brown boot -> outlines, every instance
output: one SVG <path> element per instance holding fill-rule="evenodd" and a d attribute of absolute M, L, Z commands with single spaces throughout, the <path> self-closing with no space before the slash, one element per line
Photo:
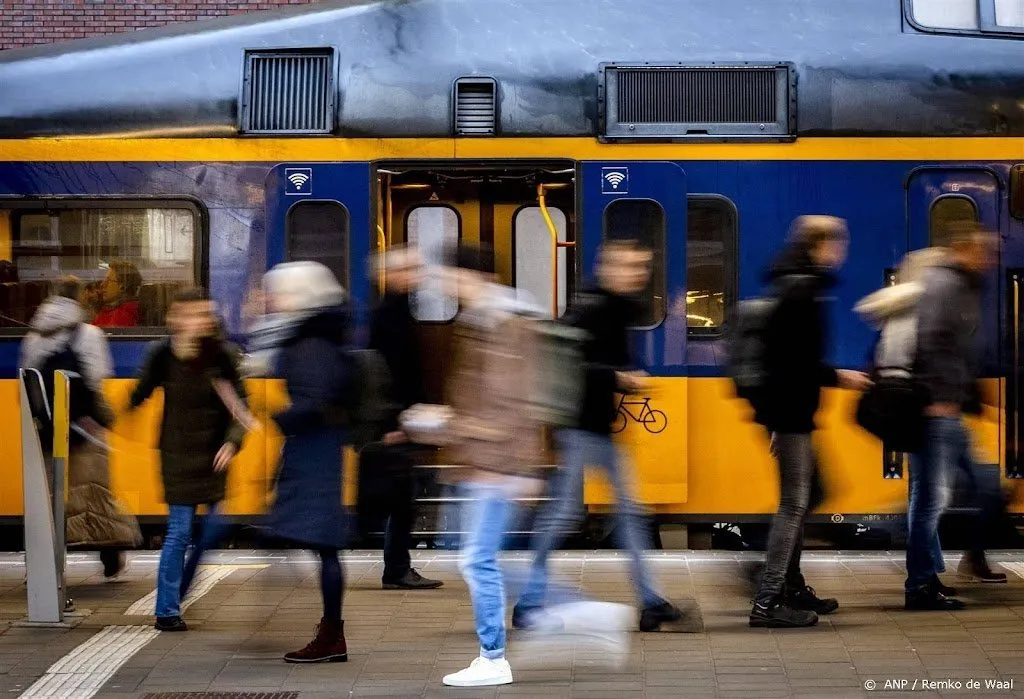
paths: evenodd
<path fill-rule="evenodd" d="M 292 663 L 345 662 L 347 658 L 347 648 L 343 630 L 344 622 L 330 621 L 324 617 L 317 627 L 314 639 L 303 649 L 285 654 L 284 661 Z"/>

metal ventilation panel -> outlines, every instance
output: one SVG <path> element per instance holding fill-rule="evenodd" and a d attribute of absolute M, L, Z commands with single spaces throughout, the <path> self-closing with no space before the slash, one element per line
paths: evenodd
<path fill-rule="evenodd" d="M 481 136 L 494 135 L 497 131 L 497 82 L 491 78 L 461 78 L 455 81 L 454 92 L 454 132 L 456 136 Z"/>
<path fill-rule="evenodd" d="M 334 62 L 332 49 L 295 49 L 297 50 L 247 51 L 245 59 L 245 73 L 242 91 L 240 132 L 252 134 L 328 134 L 333 131 L 335 106 L 334 92 Z"/>
<path fill-rule="evenodd" d="M 757 65 L 745 64 L 672 65 L 626 64 L 603 64 L 600 101 L 603 139 L 609 140 L 654 139 L 758 139 L 776 140 L 793 138 L 795 134 L 795 73 L 788 64 Z"/>

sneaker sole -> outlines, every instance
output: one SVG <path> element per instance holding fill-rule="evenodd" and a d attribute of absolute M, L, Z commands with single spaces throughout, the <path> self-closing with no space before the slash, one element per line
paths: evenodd
<path fill-rule="evenodd" d="M 447 686 L 468 688 L 469 687 L 475 687 L 496 686 L 510 684 L 514 681 L 512 677 L 508 677 L 495 680 L 467 681 L 463 682 L 442 680 L 443 685 Z"/>
<path fill-rule="evenodd" d="M 398 584 L 388 583 L 382 583 L 382 590 L 422 590 L 437 589 L 443 586 L 444 582 L 439 582 L 436 584 L 408 586 Z"/>
<path fill-rule="evenodd" d="M 311 664 L 327 662 L 347 662 L 347 653 L 345 654 L 341 654 L 329 656 L 324 658 L 308 659 L 303 659 L 284 657 L 284 661 L 288 663 L 303 664 Z"/>
<path fill-rule="evenodd" d="M 776 619 L 759 619 L 751 618 L 748 625 L 753 628 L 808 628 L 817 625 L 818 619 L 816 618 L 809 623 L 802 623 L 788 622 Z"/>

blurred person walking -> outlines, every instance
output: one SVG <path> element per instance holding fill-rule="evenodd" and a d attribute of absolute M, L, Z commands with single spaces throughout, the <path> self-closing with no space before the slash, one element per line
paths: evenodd
<path fill-rule="evenodd" d="M 339 554 L 347 539 L 342 487 L 344 448 L 349 442 L 347 426 L 351 409 L 350 397 L 355 380 L 353 364 L 347 353 L 349 315 L 344 305 L 345 292 L 328 268 L 316 262 L 293 262 L 278 265 L 264 276 L 267 307 L 274 322 L 262 326 L 274 339 L 259 345 L 273 355 L 268 361 L 273 374 L 284 378 L 290 405 L 272 417 L 285 439 L 275 485 L 275 496 L 268 523 L 274 536 L 315 552 L 320 560 L 320 580 L 323 614 L 313 639 L 303 648 L 284 655 L 286 663 L 346 662 L 347 651 L 342 614 L 344 576 Z"/>
<path fill-rule="evenodd" d="M 82 378 L 72 381 L 70 401 L 70 419 L 73 425 L 69 438 L 68 500 L 66 507 L 66 539 L 68 547 L 95 547 L 99 549 L 104 577 L 114 579 L 126 569 L 124 550 L 138 546 L 142 538 L 137 521 L 122 512 L 111 491 L 107 450 L 103 433 L 113 425 L 113 412 L 103 393 L 103 382 L 113 376 L 113 364 L 106 336 L 102 330 L 84 321 L 85 313 L 79 302 L 84 285 L 75 277 L 64 277 L 57 282 L 54 294 L 39 307 L 30 324 L 30 331 L 22 343 L 19 367 L 39 369 L 43 379 L 45 396 L 49 406 L 54 406 L 54 372 L 60 370 L 77 374 Z M 48 453 L 52 447 L 52 418 L 40 415 L 42 449 Z"/>
<path fill-rule="evenodd" d="M 816 625 L 819 614 L 830 614 L 838 608 L 837 600 L 819 598 L 801 574 L 800 563 L 805 518 L 822 498 L 818 461 L 811 439 L 823 388 L 833 386 L 855 389 L 864 389 L 871 383 L 862 372 L 834 369 L 824 361 L 828 344 L 828 322 L 823 294 L 835 284 L 835 274 L 846 259 L 849 236 L 845 221 L 831 216 L 799 216 L 791 226 L 788 243 L 767 275 L 773 285 L 775 303 L 763 329 L 764 383 L 749 396 L 755 411 L 755 421 L 770 432 L 772 453 L 778 461 L 781 483 L 780 506 L 772 522 L 766 549 L 766 563 L 748 620 L 752 627 L 802 627 Z"/>
<path fill-rule="evenodd" d="M 153 344 L 141 368 L 138 382 L 129 399 L 129 411 L 139 407 L 160 387 L 164 391 L 159 446 L 164 498 L 169 508 L 167 531 L 162 547 L 157 579 L 156 628 L 162 631 L 187 631 L 180 608 L 204 552 L 220 543 L 227 527 L 219 508 L 225 496 L 227 468 L 240 449 L 247 429 L 236 417 L 236 402 L 244 406 L 246 391 L 238 371 L 239 351 L 221 340 L 213 303 L 202 289 L 186 289 L 176 294 L 166 316 L 170 337 Z M 196 512 L 199 505 L 208 507 L 200 536 L 187 556 Z"/>
<path fill-rule="evenodd" d="M 640 511 L 631 493 L 628 463 L 612 440 L 611 427 L 617 413 L 616 392 L 629 393 L 643 390 L 646 382 L 643 373 L 629 370 L 633 365 L 629 349 L 628 330 L 640 313 L 635 297 L 648 285 L 654 253 L 634 240 L 616 240 L 602 244 L 597 269 L 598 286 L 589 290 L 562 321 L 587 333 L 583 348 L 585 387 L 578 427 L 558 431 L 557 440 L 562 463 L 551 484 L 551 499 L 539 514 L 531 547 L 534 555 L 530 579 L 513 611 L 513 625 L 517 628 L 531 628 L 544 605 L 548 582 L 547 563 L 549 555 L 585 516 L 582 498 L 584 472 L 587 465 L 600 467 L 611 483 L 615 494 L 616 537 L 619 547 L 631 553 L 631 574 L 640 607 L 639 627 L 641 631 L 656 631 L 663 623 L 681 620 L 682 612 L 657 592 L 649 567 L 644 560 L 644 549 L 648 547 Z"/>

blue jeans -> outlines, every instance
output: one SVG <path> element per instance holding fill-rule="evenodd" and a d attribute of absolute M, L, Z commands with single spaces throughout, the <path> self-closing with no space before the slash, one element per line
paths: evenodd
<path fill-rule="evenodd" d="M 158 570 L 156 608 L 156 617 L 167 617 L 180 616 L 180 603 L 185 596 L 193 579 L 202 555 L 207 550 L 216 546 L 221 541 L 228 524 L 220 514 L 218 505 L 212 505 L 203 525 L 198 543 L 194 545 L 186 560 L 186 555 L 191 539 L 191 531 L 197 507 L 190 505 L 170 505 L 167 524 L 167 532 L 163 543 Z"/>
<path fill-rule="evenodd" d="M 610 436 L 587 431 L 566 429 L 557 434 L 558 444 L 564 463 L 553 478 L 551 489 L 552 500 L 546 503 L 538 517 L 535 536 L 531 545 L 535 555 L 529 581 L 518 603 L 526 609 L 544 606 L 547 589 L 547 559 L 551 551 L 557 549 L 567 535 L 584 518 L 584 507 L 581 498 L 585 468 L 589 465 L 599 467 L 605 472 L 613 488 L 616 504 L 614 514 L 616 521 L 615 534 L 619 548 L 627 550 L 632 558 L 631 576 L 640 602 L 644 608 L 658 605 L 665 601 L 654 588 L 650 571 L 643 557 L 643 551 L 647 547 L 642 527 L 641 513 L 628 490 L 617 448 Z"/>
<path fill-rule="evenodd" d="M 461 522 L 463 533 L 459 567 L 469 590 L 482 657 L 496 659 L 504 657 L 506 636 L 505 617 L 505 595 L 503 578 L 498 559 L 508 525 L 514 514 L 514 506 L 506 489 L 499 484 L 466 482 L 460 485 L 459 496 L 467 499 L 462 503 Z"/>
<path fill-rule="evenodd" d="M 909 591 L 921 589 L 929 585 L 936 574 L 943 568 L 938 532 L 939 519 L 951 500 L 952 490 L 951 484 L 957 468 L 965 467 L 971 472 L 973 462 L 970 451 L 970 442 L 965 426 L 960 418 L 936 417 L 927 420 L 925 445 L 922 452 L 910 455 L 910 501 L 908 511 L 908 534 L 906 562 L 908 575 L 904 588 Z"/>

